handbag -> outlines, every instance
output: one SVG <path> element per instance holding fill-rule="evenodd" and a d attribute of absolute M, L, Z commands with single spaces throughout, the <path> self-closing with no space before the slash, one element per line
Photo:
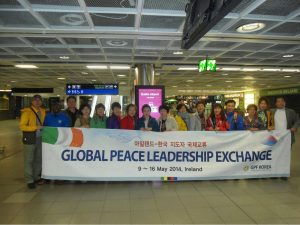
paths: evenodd
<path fill-rule="evenodd" d="M 23 135 L 22 140 L 23 144 L 36 144 L 36 131 L 23 131 Z M 36 112 L 31 108 L 33 107 L 29 108 L 33 111 L 37 118 L 40 124 L 42 124 L 40 119 Z"/>
<path fill-rule="evenodd" d="M 23 131 L 23 139 L 22 137 L 23 144 L 32 144 L 30 145 L 36 144 L 36 131 Z"/>

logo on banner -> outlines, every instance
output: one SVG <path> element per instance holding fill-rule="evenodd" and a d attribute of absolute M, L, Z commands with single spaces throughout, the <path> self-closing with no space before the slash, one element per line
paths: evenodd
<path fill-rule="evenodd" d="M 263 144 L 268 146 L 272 146 L 276 144 L 278 140 L 277 139 L 277 138 L 271 135 L 267 138 L 268 139 L 264 141 Z"/>
<path fill-rule="evenodd" d="M 67 147 L 80 147 L 82 146 L 84 141 L 83 134 L 81 129 L 72 128 L 66 129 L 60 129 L 53 127 L 47 127 L 49 128 L 43 130 L 43 142 L 54 145 L 61 145 Z"/>
<path fill-rule="evenodd" d="M 247 165 L 246 164 L 243 168 L 243 169 L 245 172 L 249 171 L 249 166 Z"/>

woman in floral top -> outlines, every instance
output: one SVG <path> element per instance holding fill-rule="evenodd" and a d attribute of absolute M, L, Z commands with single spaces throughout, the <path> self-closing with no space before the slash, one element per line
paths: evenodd
<path fill-rule="evenodd" d="M 258 108 L 259 108 L 257 113 L 258 117 L 263 123 L 263 128 L 261 129 L 267 130 L 265 129 L 272 130 L 273 130 L 275 126 L 274 121 L 274 115 L 270 109 L 269 108 L 269 102 L 267 98 L 263 97 L 261 97 L 258 102 Z"/>
<path fill-rule="evenodd" d="M 264 124 L 261 120 L 257 115 L 257 106 L 255 104 L 251 104 L 247 106 L 247 110 L 248 116 L 247 115 L 244 119 L 244 126 L 246 130 L 255 131 L 262 130 L 264 128 Z"/>

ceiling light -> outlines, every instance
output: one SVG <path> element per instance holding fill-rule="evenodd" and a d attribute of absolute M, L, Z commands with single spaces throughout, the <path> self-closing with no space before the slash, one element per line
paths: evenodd
<path fill-rule="evenodd" d="M 194 82 L 194 80 L 187 80 L 186 82 L 190 83 Z"/>
<path fill-rule="evenodd" d="M 210 84 L 205 85 L 208 87 L 209 87 L 213 86 Z"/>
<path fill-rule="evenodd" d="M 300 70 L 298 69 L 282 69 L 283 72 L 300 72 Z"/>
<path fill-rule="evenodd" d="M 224 82 L 230 83 L 233 81 L 230 80 L 228 80 Z"/>
<path fill-rule="evenodd" d="M 291 78 L 291 76 L 287 75 L 288 76 L 283 76 L 286 78 Z"/>
<path fill-rule="evenodd" d="M 221 74 L 224 76 L 225 76 L 229 75 L 226 73 Z"/>
<path fill-rule="evenodd" d="M 110 69 L 130 69 L 130 66 L 128 65 L 112 65 L 111 64 Z"/>
<path fill-rule="evenodd" d="M 176 88 L 178 86 L 173 86 L 171 87 Z"/>
<path fill-rule="evenodd" d="M 82 25 L 85 21 L 84 17 L 80 14 L 66 14 L 62 16 L 59 19 L 62 23 L 73 26 L 78 26 Z"/>
<path fill-rule="evenodd" d="M 244 33 L 249 33 L 257 31 L 262 29 L 267 25 L 263 23 L 249 23 L 251 24 L 246 24 L 241 26 L 236 29 L 237 32 Z"/>
<path fill-rule="evenodd" d="M 86 72 L 81 72 L 81 74 L 85 75 L 89 74 Z"/>
<path fill-rule="evenodd" d="M 225 68 L 221 68 L 221 70 L 226 71 L 239 71 L 240 69 L 241 68 L 231 67 L 223 67 Z"/>
<path fill-rule="evenodd" d="M 89 69 L 107 69 L 107 66 L 105 65 L 87 65 L 86 67 Z"/>
<path fill-rule="evenodd" d="M 126 75 L 122 74 L 120 74 L 116 76 L 120 77 L 126 77 Z"/>
<path fill-rule="evenodd" d="M 57 97 L 60 97 L 60 95 L 57 95 Z"/>
<path fill-rule="evenodd" d="M 17 81 L 12 80 L 11 83 L 15 83 Z"/>
<path fill-rule="evenodd" d="M 61 56 L 58 58 L 65 60 L 71 58 L 68 56 Z"/>
<path fill-rule="evenodd" d="M 180 51 L 176 51 L 172 53 L 175 55 L 182 55 L 184 53 Z"/>
<path fill-rule="evenodd" d="M 126 85 L 128 83 L 124 82 L 120 82 L 119 85 Z"/>
<path fill-rule="evenodd" d="M 260 69 L 258 68 L 243 68 L 242 71 L 260 71 Z"/>
<path fill-rule="evenodd" d="M 34 65 L 24 64 L 18 64 L 16 65 L 15 66 L 15 67 L 20 68 L 24 68 L 28 69 L 33 68 L 38 68 L 38 67 Z"/>
<path fill-rule="evenodd" d="M 295 56 L 292 54 L 286 54 L 288 55 L 284 55 L 281 57 L 286 58 L 290 58 Z"/>
<path fill-rule="evenodd" d="M 198 68 L 196 67 L 180 67 L 176 70 L 198 70 Z"/>
<path fill-rule="evenodd" d="M 0 92 L 11 92 L 13 90 L 9 89 L 0 89 Z"/>
<path fill-rule="evenodd" d="M 121 40 L 108 40 L 110 41 L 106 41 L 106 44 L 110 46 L 116 47 L 120 47 L 125 46 L 129 43 L 128 42 Z"/>
<path fill-rule="evenodd" d="M 97 81 L 94 79 L 90 81 L 95 82 Z"/>
<path fill-rule="evenodd" d="M 270 71 L 271 72 L 280 71 L 280 69 L 274 68 L 268 68 L 264 69 L 261 70 L 265 71 Z"/>
<path fill-rule="evenodd" d="M 56 79 L 60 80 L 65 80 L 67 78 L 62 77 L 60 77 Z"/>
<path fill-rule="evenodd" d="M 246 76 L 242 78 L 245 80 L 253 80 L 255 78 L 251 76 Z"/>
<path fill-rule="evenodd" d="M 159 76 L 160 74 L 161 73 L 156 73 L 155 75 Z"/>

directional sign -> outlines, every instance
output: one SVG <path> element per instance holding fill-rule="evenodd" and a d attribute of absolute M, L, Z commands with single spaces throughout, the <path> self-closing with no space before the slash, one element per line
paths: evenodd
<path fill-rule="evenodd" d="M 67 84 L 66 87 L 66 94 L 69 95 L 118 95 L 119 93 L 119 89 L 118 84 Z"/>

